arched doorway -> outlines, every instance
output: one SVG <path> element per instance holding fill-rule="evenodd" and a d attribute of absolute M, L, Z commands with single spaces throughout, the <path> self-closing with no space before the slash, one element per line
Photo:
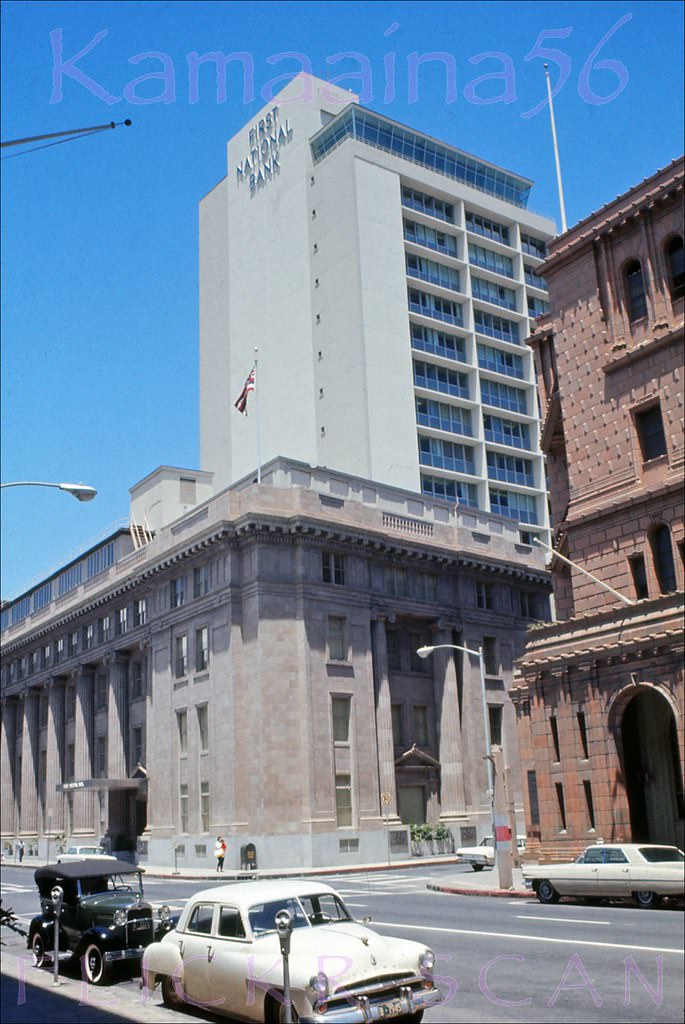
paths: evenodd
<path fill-rule="evenodd" d="M 622 748 L 619 752 L 623 763 L 627 797 L 629 806 L 632 838 L 633 842 L 649 842 L 679 845 L 682 841 L 683 819 L 683 791 L 675 716 L 669 702 L 653 688 L 641 688 L 625 707 L 620 730 Z"/>

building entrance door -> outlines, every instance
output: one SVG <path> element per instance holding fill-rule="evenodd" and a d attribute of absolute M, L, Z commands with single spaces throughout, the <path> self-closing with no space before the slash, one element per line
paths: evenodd
<path fill-rule="evenodd" d="M 683 789 L 675 718 L 668 702 L 657 691 L 642 689 L 628 704 L 623 714 L 622 727 L 623 760 L 633 842 L 648 842 L 675 845 L 682 843 L 683 827 Z"/>
<path fill-rule="evenodd" d="M 419 785 L 399 785 L 398 790 L 398 812 L 403 824 L 421 824 L 426 822 L 426 798 L 424 786 Z"/>

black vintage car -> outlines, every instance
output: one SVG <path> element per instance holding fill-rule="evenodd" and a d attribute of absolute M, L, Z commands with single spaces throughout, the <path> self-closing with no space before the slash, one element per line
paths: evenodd
<path fill-rule="evenodd" d="M 58 886 L 63 893 L 59 918 L 58 949 L 81 960 L 83 975 L 90 984 L 105 984 L 110 980 L 114 963 L 121 960 L 140 959 L 145 947 L 160 938 L 176 924 L 167 907 L 161 907 L 155 918 L 151 905 L 143 900 L 142 870 L 124 861 L 99 859 L 47 865 L 36 870 L 34 876 L 40 894 L 42 913 L 31 920 L 28 936 L 28 947 L 33 952 L 35 964 L 40 967 L 53 955 L 55 914 L 54 891 Z"/>

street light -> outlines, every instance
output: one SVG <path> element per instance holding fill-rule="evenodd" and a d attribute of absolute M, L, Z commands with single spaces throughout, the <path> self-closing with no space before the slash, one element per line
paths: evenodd
<path fill-rule="evenodd" d="M 67 492 L 81 502 L 87 502 L 93 499 L 97 494 L 97 490 L 93 487 L 88 485 L 68 483 L 58 483 L 35 481 L 18 481 L 14 482 L 0 483 L 0 488 L 23 486 L 34 486 L 56 488 Z"/>
<path fill-rule="evenodd" d="M 493 853 L 498 870 L 501 876 L 501 868 L 497 855 L 497 833 L 495 811 L 494 769 L 492 755 L 486 693 L 484 664 L 482 648 L 479 646 L 477 650 L 454 644 L 442 644 L 431 646 L 424 646 L 416 650 L 417 655 L 424 659 L 432 655 L 435 650 L 444 649 L 458 650 L 478 658 L 479 662 L 482 708 L 485 738 L 485 757 L 487 764 L 488 779 L 491 807 L 491 819 L 493 839 Z"/>

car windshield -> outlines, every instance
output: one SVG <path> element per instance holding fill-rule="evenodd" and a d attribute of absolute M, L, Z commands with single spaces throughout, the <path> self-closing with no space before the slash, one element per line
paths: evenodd
<path fill-rule="evenodd" d="M 289 911 L 293 919 L 293 929 L 308 926 L 308 921 L 297 899 L 289 898 L 287 899 L 275 900 L 256 904 L 249 909 L 248 918 L 252 932 L 257 937 L 276 930 L 275 919 L 277 913 L 284 909 Z"/>
<path fill-rule="evenodd" d="M 353 920 L 338 896 L 332 893 L 312 893 L 296 899 L 292 898 L 271 901 L 254 905 L 247 914 L 253 934 L 257 937 L 276 931 L 275 918 L 279 911 L 286 909 L 291 913 L 293 920 L 293 928 L 305 927 L 309 925 L 316 926 Z"/>
<path fill-rule="evenodd" d="M 98 876 L 87 878 L 79 879 L 81 894 L 86 896 L 120 891 L 143 895 L 141 874 L 123 875 L 117 874 L 106 876 Z"/>
<path fill-rule="evenodd" d="M 651 863 L 657 863 L 672 862 L 681 863 L 685 862 L 685 856 L 682 851 L 674 847 L 645 847 L 638 850 L 644 859 Z"/>

